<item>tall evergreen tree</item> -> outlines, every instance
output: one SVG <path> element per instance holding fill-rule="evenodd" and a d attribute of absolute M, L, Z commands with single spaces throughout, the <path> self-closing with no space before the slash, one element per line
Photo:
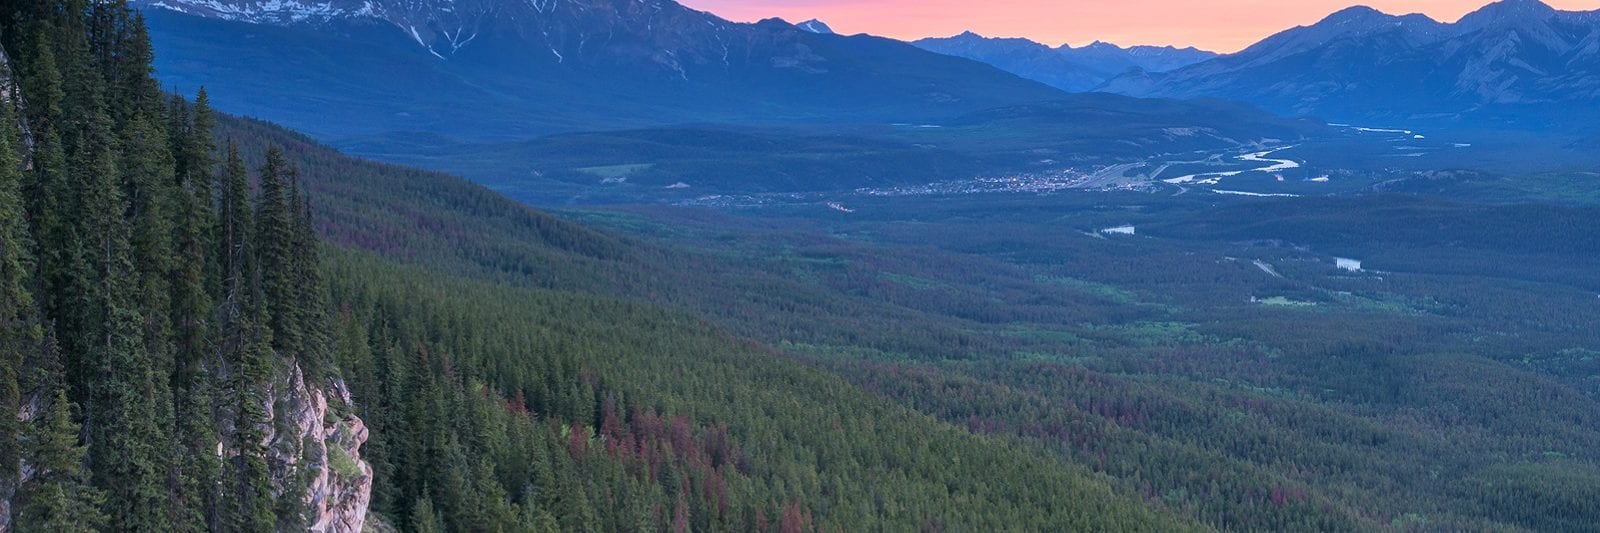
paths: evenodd
<path fill-rule="evenodd" d="M 159 116 L 162 110 L 162 91 L 152 76 L 153 51 L 142 15 L 130 9 L 124 0 L 93 1 L 88 7 L 88 46 L 94 58 L 96 70 L 105 78 L 109 92 L 117 96 L 110 104 L 108 111 L 119 127 L 138 115 L 149 117 Z"/>
<path fill-rule="evenodd" d="M 310 201 L 301 189 L 298 175 L 291 180 L 289 209 L 293 217 L 291 236 L 291 249 L 293 302 L 289 309 L 293 314 L 294 328 L 301 334 L 299 360 L 308 378 L 319 378 L 330 369 L 332 346 L 328 316 L 323 305 L 306 305 L 307 302 L 322 302 L 327 300 L 326 287 L 321 272 L 319 248 Z"/>
<path fill-rule="evenodd" d="M 66 391 L 58 380 L 49 380 L 54 385 L 32 423 L 28 438 L 27 457 L 35 470 L 33 477 L 23 486 L 19 495 L 20 509 L 15 523 L 18 533 L 76 531 L 93 531 L 103 528 L 108 521 L 100 507 L 104 496 L 90 482 L 82 467 L 86 453 L 85 448 L 77 444 L 78 425 L 72 422 Z"/>
<path fill-rule="evenodd" d="M 270 333 L 264 326 L 265 313 L 252 243 L 255 235 L 247 169 L 236 147 L 230 140 L 220 180 L 221 202 L 219 221 L 220 248 L 217 253 L 222 257 L 224 292 L 219 318 L 223 328 L 222 344 L 223 364 L 230 376 L 228 409 L 231 431 L 228 436 L 229 449 L 224 476 L 228 481 L 221 499 L 223 529 L 231 531 L 272 531 L 275 526 L 269 466 L 266 457 L 266 433 L 271 427 L 266 410 L 270 401 L 265 392 L 271 370 L 270 351 Z"/>
<path fill-rule="evenodd" d="M 289 204 L 290 183 L 294 171 L 278 147 L 273 146 L 268 149 L 258 176 L 260 188 L 255 215 L 255 225 L 261 286 L 268 326 L 272 334 L 272 346 L 281 358 L 297 357 L 304 343 L 297 317 L 297 289 L 294 284 L 295 258 L 295 217 Z"/>
<path fill-rule="evenodd" d="M 117 168 L 122 172 L 122 186 L 129 205 L 127 217 L 131 232 L 131 253 L 138 279 L 138 303 L 145 322 L 146 345 L 151 352 L 158 372 L 170 375 L 172 356 L 172 326 L 170 320 L 173 269 L 177 266 L 174 251 L 175 221 L 181 204 L 178 191 L 171 179 L 173 164 L 165 134 L 156 128 L 154 123 L 141 114 L 130 118 L 120 140 L 121 159 Z"/>
<path fill-rule="evenodd" d="M 417 533 L 440 533 L 444 531 L 441 521 L 435 510 L 430 498 L 423 496 L 415 505 L 410 517 L 413 530 Z"/>
<path fill-rule="evenodd" d="M 251 242 L 255 234 L 251 204 L 248 172 L 236 145 L 230 140 L 227 144 L 225 162 L 218 180 L 221 197 L 217 233 L 219 237 L 217 255 L 221 258 L 223 293 L 222 311 L 229 330 L 236 337 L 245 331 L 234 322 L 250 319 L 244 313 L 254 303 L 253 278 L 255 274 L 254 249 Z"/>
<path fill-rule="evenodd" d="M 217 504 L 220 464 L 214 452 L 216 436 L 213 371 L 221 367 L 208 357 L 212 350 L 215 323 L 210 318 L 212 302 L 209 279 L 217 264 L 211 237 L 215 226 L 212 192 L 211 116 L 204 104 L 205 94 L 201 91 L 192 122 L 181 99 L 175 99 L 172 114 L 182 118 L 172 123 L 174 144 L 179 156 L 175 162 L 177 213 L 174 239 L 177 262 L 171 273 L 172 301 L 171 322 L 174 332 L 174 367 L 171 377 L 175 426 L 173 431 L 182 455 L 174 473 L 179 488 L 175 505 L 181 514 L 179 521 L 201 529 L 216 529 Z"/>
<path fill-rule="evenodd" d="M 218 147 L 215 142 L 216 128 L 215 112 L 210 105 L 208 92 L 202 86 L 197 93 L 192 107 L 185 104 L 181 98 L 176 99 L 176 107 L 187 108 L 187 112 L 173 113 L 183 117 L 182 123 L 189 127 L 174 130 L 175 153 L 180 154 L 176 171 L 180 187 L 189 192 L 192 198 L 193 218 L 204 224 L 198 230 L 206 247 L 201 252 L 204 258 L 203 270 L 207 292 L 212 295 L 221 294 L 221 255 L 211 251 L 218 239 L 218 191 L 217 174 L 219 162 Z"/>
<path fill-rule="evenodd" d="M 272 428 L 267 409 L 270 399 L 265 391 L 271 370 L 269 335 L 255 335 L 240 354 L 231 387 L 234 392 L 233 448 L 227 476 L 231 487 L 225 498 L 225 522 L 222 526 L 228 531 L 251 532 L 269 532 L 276 530 L 277 518 L 274 511 L 273 487 L 268 459 L 267 431 Z"/>

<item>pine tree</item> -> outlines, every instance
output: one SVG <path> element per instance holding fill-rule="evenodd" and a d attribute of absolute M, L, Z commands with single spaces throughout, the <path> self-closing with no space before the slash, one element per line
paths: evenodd
<path fill-rule="evenodd" d="M 232 487 L 227 497 L 225 529 L 230 531 L 251 532 L 269 532 L 276 530 L 277 518 L 274 508 L 270 467 L 267 458 L 267 430 L 272 426 L 266 410 L 269 399 L 266 389 L 271 371 L 269 335 L 257 333 L 238 355 L 234 379 L 231 385 L 235 397 L 233 447 L 227 475 Z M 258 322 L 252 321 L 251 328 L 259 330 Z"/>
<path fill-rule="evenodd" d="M 173 271 L 176 265 L 174 254 L 175 221 L 180 205 L 178 191 L 172 181 L 172 162 L 166 137 L 153 123 L 141 114 L 130 118 L 122 133 L 119 147 L 122 155 L 117 168 L 122 172 L 122 186 L 129 205 L 127 217 L 131 232 L 131 256 L 137 275 L 139 312 L 144 318 L 145 343 L 152 356 L 156 370 L 164 375 L 172 372 L 172 326 L 170 321 Z"/>
<path fill-rule="evenodd" d="M 21 95 L 26 97 L 27 105 L 22 109 L 21 118 L 36 132 L 59 129 L 64 115 L 63 108 L 65 96 L 61 71 L 56 59 L 55 42 L 56 29 L 50 21 L 40 18 L 24 18 L 26 23 L 18 25 L 17 29 L 5 34 L 27 36 L 10 50 L 20 50 L 16 67 Z"/>
<path fill-rule="evenodd" d="M 234 323 L 244 318 L 245 311 L 254 304 L 254 281 L 255 269 L 253 239 L 255 234 L 252 210 L 250 206 L 250 188 L 247 170 L 236 146 L 229 140 L 226 149 L 227 154 L 222 172 L 219 176 L 221 200 L 217 231 L 219 248 L 215 254 L 221 258 L 221 273 L 224 297 L 222 310 L 228 331 L 237 335 L 245 332 Z"/>
<path fill-rule="evenodd" d="M 289 307 L 294 322 L 293 326 L 301 335 L 299 361 L 308 379 L 321 377 L 323 373 L 330 371 L 331 345 L 328 316 L 322 303 L 327 300 L 326 287 L 321 274 L 321 263 L 310 200 L 301 191 L 298 176 L 293 176 L 290 182 L 290 211 L 292 218 L 290 241 L 292 266 L 290 283 L 293 290 L 293 305 Z"/>
<path fill-rule="evenodd" d="M 182 514 L 180 521 L 198 529 L 217 529 L 217 494 L 215 488 L 220 480 L 220 465 L 214 451 L 217 433 L 211 371 L 221 367 L 209 359 L 215 333 L 211 313 L 211 273 L 217 266 L 211 238 L 215 225 L 212 192 L 211 118 L 204 104 L 205 95 L 202 90 L 197 100 L 193 122 L 189 122 L 180 98 L 173 104 L 173 114 L 182 117 L 171 126 L 179 132 L 171 134 L 180 156 L 175 163 L 177 198 L 180 205 L 175 233 L 177 263 L 172 271 L 171 286 L 173 290 L 171 321 L 174 332 L 174 368 L 171 379 L 175 425 L 173 430 L 183 454 L 175 472 L 179 491 L 175 506 Z"/>
<path fill-rule="evenodd" d="M 297 317 L 297 289 L 294 285 L 294 268 L 295 214 L 291 212 L 288 196 L 293 170 L 277 146 L 268 148 L 264 165 L 260 169 L 258 177 L 260 188 L 256 211 L 255 226 L 258 244 L 257 253 L 268 326 L 272 333 L 273 346 L 279 357 L 290 358 L 298 356 L 304 344 Z"/>
<path fill-rule="evenodd" d="M 89 483 L 89 476 L 81 469 L 87 450 L 76 442 L 80 428 L 71 419 L 71 406 L 58 376 L 42 380 L 50 383 L 50 390 L 30 426 L 25 455 L 35 469 L 34 476 L 22 487 L 19 495 L 20 511 L 16 519 L 16 529 L 19 533 L 98 530 L 106 526 L 106 517 L 100 510 L 103 498 L 100 492 Z"/>
<path fill-rule="evenodd" d="M 34 360 L 49 362 L 47 409 L 25 430 L 13 417 L 0 417 L 0 474 L 13 477 L 25 460 L 56 465 L 30 490 L 34 521 L 20 525 L 84 530 L 72 517 L 114 530 L 145 531 L 158 529 L 264 531 L 295 526 L 295 478 L 274 478 L 272 454 L 294 450 L 268 450 L 267 432 L 275 423 L 268 414 L 279 359 L 302 361 L 313 380 L 332 374 L 320 265 L 309 206 L 281 149 L 270 149 L 255 202 L 243 160 L 232 146 L 221 174 L 214 174 L 214 118 L 203 90 L 192 107 L 178 101 L 167 107 L 151 74 L 151 49 L 142 18 L 120 0 L 17 0 L 0 12 L 0 44 L 12 53 L 32 142 L 31 171 L 19 172 L 14 131 L 0 131 L 0 410 L 16 410 L 26 390 L 19 376 Z M 47 333 L 63 342 L 59 350 L 41 357 Z M 9 130 L 16 121 L 0 112 L 0 125 Z M 81 405 L 81 425 L 66 406 Z M 219 439 L 224 445 L 224 459 L 214 453 Z"/>
<path fill-rule="evenodd" d="M 103 75 L 109 91 L 117 98 L 111 99 L 110 115 L 120 127 L 135 116 L 156 117 L 161 112 L 162 94 L 159 86 L 152 76 L 153 51 L 142 15 L 131 10 L 124 0 L 92 2 L 88 9 L 89 48 L 95 59 L 96 71 Z"/>
<path fill-rule="evenodd" d="M 414 507 L 410 517 L 412 529 L 415 533 L 443 533 L 444 529 L 440 518 L 435 511 L 431 499 L 424 495 Z"/>
<path fill-rule="evenodd" d="M 101 379 L 114 347 L 113 299 L 121 291 L 133 288 L 132 281 L 124 276 L 112 281 L 113 274 L 127 274 L 131 266 L 123 217 L 126 209 L 116 169 L 115 132 L 106 113 L 103 79 L 94 68 L 85 28 L 86 3 L 74 1 L 55 8 L 42 5 L 31 23 L 41 32 L 34 40 L 39 80 L 26 83 L 25 100 L 54 100 L 35 113 L 44 128 L 35 162 L 39 176 L 34 209 L 44 288 L 46 316 L 54 325 L 64 365 L 69 397 L 83 406 L 85 431 L 94 436 L 103 417 L 109 383 Z M 90 457 L 95 457 L 105 441 L 90 440 Z M 95 471 L 97 481 L 107 481 Z"/>
<path fill-rule="evenodd" d="M 192 106 L 186 105 L 181 98 L 177 98 L 174 113 L 180 124 L 188 127 L 174 130 L 175 153 L 179 155 L 175 171 L 180 187 L 191 195 L 192 217 L 202 224 L 196 231 L 201 235 L 201 242 L 205 245 L 199 253 L 203 256 L 204 287 L 210 295 L 221 294 L 221 254 L 213 253 L 213 248 L 220 238 L 217 207 L 219 186 L 217 182 L 218 148 L 215 141 L 216 117 L 210 105 L 207 91 L 202 87 L 198 92 Z"/>
<path fill-rule="evenodd" d="M 266 456 L 266 431 L 272 426 L 266 412 L 269 400 L 265 390 L 271 375 L 270 346 L 271 333 L 264 328 L 265 312 L 260 291 L 260 277 L 252 244 L 255 235 L 247 170 L 235 144 L 229 141 L 223 170 L 220 175 L 221 205 L 218 228 L 224 294 L 219 313 L 222 330 L 222 363 L 230 374 L 228 408 L 231 430 L 227 440 L 230 446 L 224 474 L 228 484 L 221 498 L 222 529 L 233 531 L 273 531 L 276 523 L 272 500 L 270 471 Z"/>

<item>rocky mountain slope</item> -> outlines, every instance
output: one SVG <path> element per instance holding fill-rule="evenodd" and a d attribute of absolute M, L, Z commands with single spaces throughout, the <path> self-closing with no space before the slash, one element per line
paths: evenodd
<path fill-rule="evenodd" d="M 1507 0 L 1486 6 L 1455 23 L 1443 23 L 1421 15 L 1394 16 L 1364 7 L 1354 7 L 1333 14 L 1315 25 L 1284 31 L 1240 52 L 1166 73 L 1131 72 L 1108 82 L 1102 90 L 1137 96 L 1218 97 L 1250 102 L 1281 113 L 1318 115 L 1332 120 L 1395 123 L 1484 124 L 1515 125 L 1533 128 L 1582 126 L 1594 116 L 1595 103 L 1600 100 L 1600 12 L 1560 12 L 1537 0 Z"/>
<path fill-rule="evenodd" d="M 267 436 L 269 463 L 275 467 L 276 493 L 303 493 L 310 531 L 318 533 L 361 532 L 367 519 L 373 486 L 373 470 L 360 453 L 369 436 L 364 420 L 349 412 L 355 407 L 349 391 L 342 380 L 320 387 L 308 384 L 300 367 L 290 368 L 274 386 L 281 396 L 263 408 L 283 423 L 262 429 Z"/>

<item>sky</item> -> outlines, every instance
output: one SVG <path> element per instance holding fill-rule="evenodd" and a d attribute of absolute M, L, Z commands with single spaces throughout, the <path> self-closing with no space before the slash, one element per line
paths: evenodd
<path fill-rule="evenodd" d="M 906 40 L 932 36 L 948 36 L 969 30 L 992 37 L 1025 37 L 1054 46 L 1064 43 L 1080 46 L 1099 40 L 1127 46 L 1141 44 L 1193 46 L 1220 52 L 1234 52 L 1272 34 L 1295 26 L 1312 24 L 1331 13 L 1359 2 L 1392 14 L 1423 13 L 1441 21 L 1452 22 L 1483 5 L 1487 0 L 794 0 L 678 0 L 685 5 L 737 21 L 751 21 L 777 16 L 794 23 L 817 17 L 842 34 L 868 33 Z M 1560 10 L 1600 10 L 1600 0 L 1545 0 Z"/>

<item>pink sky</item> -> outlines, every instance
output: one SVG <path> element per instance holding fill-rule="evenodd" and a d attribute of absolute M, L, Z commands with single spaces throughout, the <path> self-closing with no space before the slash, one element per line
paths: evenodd
<path fill-rule="evenodd" d="M 1483 0 L 1244 0 L 679 0 L 686 5 L 738 21 L 750 21 L 776 16 L 795 22 L 818 17 L 842 34 L 867 33 L 903 39 L 952 35 L 968 29 L 989 36 L 1026 37 L 1052 45 L 1070 43 L 1077 47 L 1099 39 L 1124 45 L 1151 44 L 1193 46 L 1224 52 L 1236 51 L 1278 31 L 1299 25 L 1307 25 L 1356 2 L 1394 14 L 1421 12 L 1439 20 L 1452 22 L 1488 2 Z M 1545 0 L 1549 5 L 1568 10 L 1600 10 L 1600 0 Z"/>

